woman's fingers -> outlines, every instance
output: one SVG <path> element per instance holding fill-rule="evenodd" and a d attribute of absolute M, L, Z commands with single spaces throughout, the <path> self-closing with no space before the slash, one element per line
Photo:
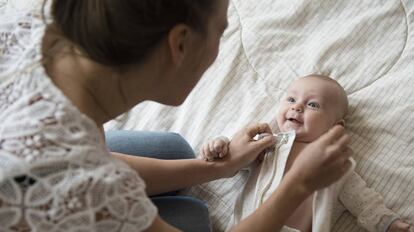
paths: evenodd
<path fill-rule="evenodd" d="M 326 161 L 331 162 L 334 160 L 339 159 L 344 161 L 348 159 L 353 155 L 353 151 L 347 146 L 350 142 L 350 138 L 348 135 L 344 134 L 339 140 L 330 145 L 326 148 L 327 152 L 326 153 L 328 157 Z"/>
<path fill-rule="evenodd" d="M 340 159 L 333 162 L 330 165 L 332 172 L 336 172 L 338 169 L 339 171 L 338 175 L 341 176 L 346 173 L 349 169 L 351 166 L 352 168 L 352 163 L 350 159 Z"/>
<path fill-rule="evenodd" d="M 336 142 L 345 134 L 345 130 L 343 126 L 339 125 L 336 125 L 318 139 L 327 145 L 332 144 Z"/>
<path fill-rule="evenodd" d="M 294 170 L 302 176 L 303 175 L 302 184 L 312 191 L 328 186 L 348 172 L 353 165 L 349 158 L 353 155 L 353 151 L 349 148 L 350 138 L 345 132 L 344 128 L 341 126 L 335 126 L 315 141 L 311 143 L 302 151 L 304 154 L 299 156 L 293 165 L 291 170 Z"/>
<path fill-rule="evenodd" d="M 268 124 L 266 123 L 257 123 L 251 126 L 248 126 L 246 129 L 247 134 L 249 137 L 251 139 L 258 134 L 267 133 L 272 133 L 272 131 Z"/>

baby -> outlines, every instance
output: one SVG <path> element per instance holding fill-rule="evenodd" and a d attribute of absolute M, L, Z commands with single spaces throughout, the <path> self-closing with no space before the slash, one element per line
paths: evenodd
<path fill-rule="evenodd" d="M 273 151 L 268 151 L 259 166 L 251 166 L 249 178 L 236 203 L 233 221 L 229 224 L 234 224 L 246 217 L 260 205 L 276 188 L 283 176 L 288 172 L 298 155 L 307 155 L 300 153 L 304 148 L 337 124 L 345 126 L 344 118 L 347 112 L 348 104 L 346 92 L 336 81 L 328 77 L 320 75 L 311 75 L 297 79 L 291 84 L 277 114 L 277 124 L 281 133 L 272 136 L 279 137 L 279 142 Z M 401 220 L 398 216 L 385 206 L 380 195 L 367 187 L 365 182 L 355 172 L 351 172 L 337 183 L 326 189 L 317 191 L 300 205 L 287 221 L 282 231 L 330 231 L 332 225 L 342 212 L 337 212 L 345 207 L 358 219 L 359 224 L 369 231 L 410 231 L 410 225 Z M 212 161 L 227 156 L 229 140 L 224 137 L 219 137 L 205 144 L 200 151 L 201 157 L 208 161 Z"/>

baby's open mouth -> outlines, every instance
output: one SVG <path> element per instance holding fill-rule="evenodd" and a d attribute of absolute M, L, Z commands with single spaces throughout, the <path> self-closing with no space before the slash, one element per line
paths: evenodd
<path fill-rule="evenodd" d="M 302 122 L 301 121 L 294 118 L 289 118 L 286 120 L 293 122 L 293 123 L 302 124 Z"/>

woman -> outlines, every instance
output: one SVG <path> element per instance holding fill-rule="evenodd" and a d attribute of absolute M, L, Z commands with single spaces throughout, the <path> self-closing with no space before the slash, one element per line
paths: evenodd
<path fill-rule="evenodd" d="M 177 231 L 158 215 L 156 207 L 147 196 L 163 193 L 225 177 L 231 177 L 239 170 L 255 160 L 262 151 L 276 143 L 270 137 L 255 142 L 253 138 L 257 133 L 272 132 L 267 124 L 257 124 L 243 129 L 235 134 L 229 148 L 229 155 L 218 162 L 210 163 L 195 159 L 179 160 L 161 160 L 107 152 L 102 125 L 106 122 L 127 111 L 140 102 L 148 100 L 175 106 L 182 103 L 205 71 L 216 58 L 221 36 L 226 27 L 228 0 L 51 0 L 51 18 L 46 25 L 34 13 L 21 15 L 18 21 L 4 20 L 1 26 L 2 33 L 13 30 L 28 33 L 27 49 L 18 50 L 12 32 L 2 37 L 0 73 L 2 82 L 0 93 L 1 112 L 0 117 L 0 225 L 7 230 L 24 230 L 55 231 L 64 229 L 88 231 L 94 230 L 117 231 Z M 276 192 L 258 210 L 235 227 L 234 231 L 252 231 L 279 230 L 293 210 L 315 190 L 327 186 L 342 176 L 349 168 L 347 143 L 349 138 L 341 127 L 336 127 L 309 146 L 295 163 Z"/>

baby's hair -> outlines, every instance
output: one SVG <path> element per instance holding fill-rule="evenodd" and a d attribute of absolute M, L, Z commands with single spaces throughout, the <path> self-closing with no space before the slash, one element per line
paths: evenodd
<path fill-rule="evenodd" d="M 322 80 L 327 81 L 335 85 L 341 93 L 342 97 L 344 101 L 344 111 L 342 117 L 344 118 L 347 113 L 349 105 L 347 94 L 344 88 L 336 80 L 329 76 L 318 74 L 312 74 L 308 75 L 301 78 L 316 78 Z"/>

